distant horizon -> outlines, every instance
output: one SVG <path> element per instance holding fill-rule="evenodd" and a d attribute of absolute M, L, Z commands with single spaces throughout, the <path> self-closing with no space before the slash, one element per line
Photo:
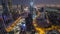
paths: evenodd
<path fill-rule="evenodd" d="M 34 4 L 60 4 L 60 0 L 34 0 Z M 29 5 L 31 0 L 12 0 L 12 3 L 13 5 L 22 4 L 24 5 L 25 4 Z M 0 6 L 1 4 L 1 0 L 0 1 Z"/>
<path fill-rule="evenodd" d="M 38 4 L 33 6 L 42 7 L 46 6 L 53 7 L 60 7 L 60 4 Z M 17 7 L 17 5 L 12 5 L 12 7 Z M 22 6 L 29 7 L 28 5 L 24 5 Z M 18 4 L 18 7 L 20 7 L 20 4 Z M 0 5 L 0 9 L 2 6 L 3 5 Z"/>

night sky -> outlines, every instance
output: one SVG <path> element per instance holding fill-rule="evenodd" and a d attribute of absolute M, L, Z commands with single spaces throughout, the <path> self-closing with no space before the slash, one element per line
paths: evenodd
<path fill-rule="evenodd" d="M 34 4 L 60 4 L 60 0 L 34 0 Z M 29 5 L 30 0 L 12 0 L 12 4 L 14 5 L 19 4 L 28 4 Z M 1 0 L 0 0 L 0 4 L 1 4 Z"/>

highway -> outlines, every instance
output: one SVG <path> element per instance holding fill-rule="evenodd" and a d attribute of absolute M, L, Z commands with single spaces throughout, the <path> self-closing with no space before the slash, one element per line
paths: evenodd
<path fill-rule="evenodd" d="M 40 15 L 39 11 L 38 14 L 33 20 L 33 24 L 36 30 L 39 34 L 46 34 L 46 32 L 50 30 L 54 30 L 54 29 L 59 31 L 60 33 L 60 29 L 57 29 L 60 27 L 58 26 L 51 25 L 51 27 L 45 28 L 43 28 L 39 26 L 38 25 L 36 21 L 36 18 Z M 47 23 L 50 23 L 47 15 L 46 14 L 47 18 Z M 47 26 L 48 26 L 48 25 L 47 24 Z"/>
<path fill-rule="evenodd" d="M 13 23 L 6 28 L 5 28 L 7 32 L 9 32 L 13 30 L 13 29 L 17 24 L 22 22 L 22 19 L 27 17 L 27 13 L 25 12 L 23 12 L 19 15 L 22 15 L 20 17 L 16 19 Z"/>

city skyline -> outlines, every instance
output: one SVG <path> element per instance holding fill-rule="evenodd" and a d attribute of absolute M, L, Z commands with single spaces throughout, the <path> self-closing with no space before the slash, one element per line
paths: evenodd
<path fill-rule="evenodd" d="M 60 4 L 60 0 L 34 0 L 34 4 Z M 14 5 L 19 4 L 24 4 L 22 5 L 26 4 L 29 5 L 29 4 L 31 0 L 12 0 L 12 4 Z M 0 1 L 0 6 L 1 4 L 1 0 Z"/>

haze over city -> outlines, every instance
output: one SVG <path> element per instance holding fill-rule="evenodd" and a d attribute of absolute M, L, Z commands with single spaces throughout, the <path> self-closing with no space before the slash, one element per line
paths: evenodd
<path fill-rule="evenodd" d="M 34 4 L 60 4 L 60 0 L 34 0 Z M 31 0 L 12 0 L 12 4 L 15 4 L 13 5 L 18 4 L 23 4 L 21 3 L 25 4 L 28 4 L 28 6 Z M 1 4 L 1 0 L 0 0 L 0 4 Z M 6 0 L 6 1 L 7 1 L 8 0 Z"/>

